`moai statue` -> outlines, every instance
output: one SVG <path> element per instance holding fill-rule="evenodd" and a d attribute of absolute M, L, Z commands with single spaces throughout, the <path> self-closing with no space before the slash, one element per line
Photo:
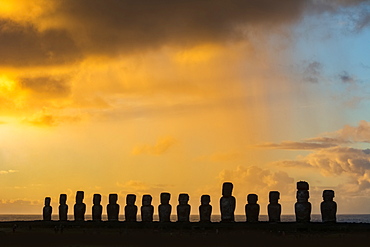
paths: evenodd
<path fill-rule="evenodd" d="M 118 203 L 117 205 L 118 195 L 116 194 L 109 194 L 109 203 L 107 206 L 107 211 L 108 221 L 118 221 L 119 217 L 119 211 L 120 207 Z"/>
<path fill-rule="evenodd" d="M 46 221 L 51 221 L 52 209 L 51 205 L 50 207 L 51 198 L 49 197 L 45 197 L 44 205 L 43 210 L 43 220 Z"/>
<path fill-rule="evenodd" d="M 295 203 L 296 222 L 305 223 L 310 222 L 311 210 L 311 204 L 312 203 L 308 202 L 309 196 L 309 186 L 307 182 L 303 181 L 299 181 L 298 183 L 297 181 L 297 193 L 296 197 L 297 199 L 297 203 Z"/>
<path fill-rule="evenodd" d="M 59 220 L 62 221 L 67 221 L 68 207 L 68 205 L 66 203 L 67 199 L 67 195 L 65 194 L 60 194 L 59 204 L 60 202 L 59 209 Z"/>
<path fill-rule="evenodd" d="M 136 199 L 136 195 L 132 194 L 128 194 L 126 198 L 126 203 L 127 205 L 125 207 L 125 218 L 126 222 L 136 222 L 137 214 L 137 207 L 135 204 Z"/>
<path fill-rule="evenodd" d="M 152 222 L 153 220 L 154 208 L 152 204 L 151 206 L 152 200 L 152 196 L 150 195 L 143 195 L 142 200 L 141 214 L 142 222 Z"/>
<path fill-rule="evenodd" d="M 93 198 L 92 215 L 93 221 L 101 221 L 102 219 L 102 205 L 100 204 L 101 202 L 101 195 L 99 194 L 94 194 Z"/>
<path fill-rule="evenodd" d="M 189 195 L 187 194 L 179 194 L 179 199 L 178 197 L 179 203 L 179 204 L 177 207 L 177 212 L 178 222 L 190 222 L 190 218 L 189 220 L 190 215 L 190 211 L 191 207 L 188 203 L 189 199 Z"/>
<path fill-rule="evenodd" d="M 165 192 L 160 194 L 160 201 L 161 203 L 158 208 L 159 214 L 159 221 L 162 222 L 170 222 L 170 218 L 172 207 L 169 203 L 170 199 L 170 193 L 165 193 Z"/>
<path fill-rule="evenodd" d="M 329 223 L 335 223 L 336 221 L 337 204 L 333 201 L 334 195 L 334 191 L 332 190 L 324 190 L 323 193 L 323 200 L 325 200 L 321 203 L 321 207 L 322 222 Z"/>
<path fill-rule="evenodd" d="M 210 196 L 208 195 L 202 195 L 201 198 L 201 204 L 199 207 L 200 218 L 200 222 L 211 222 L 211 220 L 212 206 L 208 203 L 210 203 Z"/>
<path fill-rule="evenodd" d="M 270 204 L 268 206 L 268 214 L 269 222 L 280 222 L 281 212 L 281 206 L 278 202 L 280 198 L 280 193 L 277 191 L 270 191 L 269 194 L 269 200 Z"/>
<path fill-rule="evenodd" d="M 74 215 L 75 221 L 84 221 L 84 218 L 86 210 L 86 206 L 83 202 L 84 196 L 84 192 L 82 191 L 77 191 L 76 196 L 76 202 L 74 206 Z"/>
<path fill-rule="evenodd" d="M 248 194 L 247 199 L 248 204 L 245 205 L 246 219 L 247 222 L 252 222 L 250 223 L 258 222 L 259 212 L 260 212 L 260 208 L 259 204 L 257 204 L 258 199 L 258 195 L 254 194 Z"/>
<path fill-rule="evenodd" d="M 220 200 L 221 221 L 222 222 L 234 222 L 234 213 L 236 205 L 236 202 L 235 197 L 232 196 L 233 184 L 229 182 L 225 182 L 224 184 L 223 182 L 222 192 L 222 196 Z"/>

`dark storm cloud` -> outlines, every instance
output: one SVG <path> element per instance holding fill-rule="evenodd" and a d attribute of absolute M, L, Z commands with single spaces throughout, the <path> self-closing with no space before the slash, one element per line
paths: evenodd
<path fill-rule="evenodd" d="M 357 23 L 357 27 L 356 27 L 358 31 L 360 31 L 365 28 L 370 26 L 370 16 L 369 12 L 366 12 L 366 14 L 363 14 L 360 18 Z"/>
<path fill-rule="evenodd" d="M 37 30 L 34 26 L 30 24 L 22 25 L 9 20 L 0 19 L 0 55 L 1 53 L 0 65 L 19 66 L 51 65 L 58 64 L 69 63 L 76 59 L 81 55 L 74 42 L 65 30 L 58 30 L 54 29 L 41 32 Z"/>
<path fill-rule="evenodd" d="M 70 63 L 81 58 L 81 54 L 87 55 L 91 53 L 111 56 L 116 54 L 146 51 L 164 46 L 190 46 L 204 42 L 220 42 L 249 38 L 258 30 L 264 33 L 268 33 L 280 30 L 277 26 L 297 23 L 306 11 L 323 8 L 325 1 L 318 1 L 308 0 L 304 1 L 290 0 L 279 1 L 265 0 L 252 1 L 242 0 L 155 0 L 54 0 L 55 7 L 52 11 L 45 13 L 31 21 L 20 24 L 8 20 L 0 19 L 0 53 L 2 57 L 0 65 L 20 66 L 57 64 Z M 337 1 L 329 6 L 348 6 L 360 3 L 364 1 Z"/>
<path fill-rule="evenodd" d="M 304 71 L 304 80 L 313 83 L 318 83 L 319 81 L 320 76 L 322 67 L 321 63 L 314 61 L 315 62 L 310 62 L 306 67 Z"/>
<path fill-rule="evenodd" d="M 160 46 L 165 44 L 188 45 L 199 42 L 212 42 L 231 39 L 237 39 L 246 34 L 244 27 L 263 27 L 264 32 L 269 32 L 281 24 L 296 23 L 306 13 L 317 10 L 334 12 L 342 7 L 350 7 L 369 1 L 359 0 L 328 1 L 322 0 L 286 0 L 282 1 L 266 0 L 175 0 L 104 0 L 65 0 L 58 1 L 59 5 L 55 16 L 68 22 L 74 29 L 76 35 L 80 35 L 91 49 L 101 51 L 123 49 L 129 50 L 134 49 L 143 49 Z"/>
<path fill-rule="evenodd" d="M 264 24 L 272 27 L 284 23 L 289 23 L 299 19 L 304 9 L 305 1 L 288 0 L 280 1 L 261 0 L 257 1 L 233 0 L 228 1 L 220 0 L 189 0 L 185 1 L 161 0 L 154 1 L 122 0 L 69 0 L 61 1 L 55 17 L 60 17 L 70 24 L 74 32 L 92 51 L 108 51 L 145 49 L 160 46 L 164 44 L 189 45 L 199 42 L 217 41 L 240 37 L 241 33 L 240 27 L 249 24 Z"/>
<path fill-rule="evenodd" d="M 339 77 L 341 81 L 341 82 L 346 83 L 355 83 L 356 81 L 354 77 L 348 74 L 348 72 L 344 71 L 339 75 Z"/>
<path fill-rule="evenodd" d="M 35 93 L 47 95 L 51 97 L 65 96 L 69 94 L 70 92 L 70 86 L 67 81 L 67 78 L 57 78 L 45 76 L 46 77 L 26 78 L 21 78 L 20 81 L 20 86 L 24 89 L 30 90 Z"/>

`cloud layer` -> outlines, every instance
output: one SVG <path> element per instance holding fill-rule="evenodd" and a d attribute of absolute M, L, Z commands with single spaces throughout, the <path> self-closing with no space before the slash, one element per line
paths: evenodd
<path fill-rule="evenodd" d="M 312 150 L 312 152 L 305 156 L 300 156 L 295 160 L 283 160 L 272 163 L 277 166 L 295 168 L 299 168 L 309 167 L 318 169 L 325 177 L 337 177 L 344 176 L 348 179 L 342 182 L 341 187 L 344 193 L 355 193 L 370 190 L 370 154 L 369 149 L 363 149 L 350 146 L 357 145 L 365 143 L 369 143 L 370 137 L 370 123 L 363 120 L 356 126 L 347 125 L 343 128 L 337 131 L 323 134 L 322 136 L 308 139 L 302 142 L 283 142 L 275 144 L 274 143 L 259 145 L 259 147 L 279 149 L 302 150 Z"/>
<path fill-rule="evenodd" d="M 152 145 L 144 144 L 146 145 L 139 145 L 133 148 L 132 153 L 134 155 L 140 155 L 144 154 L 149 155 L 160 155 L 164 153 L 175 144 L 176 144 L 176 140 L 172 137 L 165 137 L 167 138 L 162 138 L 158 140 L 156 144 Z"/>
<path fill-rule="evenodd" d="M 348 145 L 358 143 L 370 143 L 370 123 L 364 120 L 359 122 L 358 126 L 354 126 L 346 125 L 341 129 L 337 131 L 329 133 L 325 133 L 317 137 L 307 139 L 299 142 L 293 141 L 283 141 L 280 143 L 265 143 L 257 145 L 255 147 L 264 148 L 278 149 L 297 150 L 314 150 L 335 147 L 343 145 Z"/>
<path fill-rule="evenodd" d="M 229 40 L 248 39 L 260 28 L 266 31 L 274 30 L 281 25 L 292 24 L 300 20 L 305 12 L 315 10 L 335 11 L 338 7 L 359 4 L 367 1 L 338 1 L 329 4 L 325 1 L 302 1 L 288 0 L 279 2 L 267 0 L 254 1 L 232 0 L 226 2 L 221 0 L 189 1 L 174 1 L 166 0 L 154 1 L 108 0 L 103 2 L 94 0 L 40 1 L 29 3 L 22 0 L 9 2 L 9 12 L 4 19 L 0 19 L 0 51 L 2 55 L 1 65 L 19 66 L 44 65 L 71 63 L 88 55 L 95 54 L 103 54 L 111 56 L 123 53 L 143 52 L 165 46 L 191 46 L 201 43 L 225 42 Z M 365 25 L 367 17 L 363 17 L 358 25 Z M 16 5 L 29 7 L 23 11 Z M 40 5 L 46 6 L 44 11 L 40 11 Z"/>

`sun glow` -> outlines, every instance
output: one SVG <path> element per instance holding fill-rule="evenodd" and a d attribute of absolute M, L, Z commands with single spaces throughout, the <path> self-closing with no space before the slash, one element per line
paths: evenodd
<path fill-rule="evenodd" d="M 35 0 L 31 1 L 25 0 L 15 0 L 17 1 L 9 0 L 0 0 L 0 15 L 3 17 L 19 22 L 30 21 L 35 18 L 40 16 L 43 13 L 49 9 L 50 3 L 44 0 Z"/>
<path fill-rule="evenodd" d="M 1 75 L 0 78 L 0 92 L 3 93 L 8 93 L 14 91 L 16 87 L 16 83 L 14 81 L 3 75 Z"/>

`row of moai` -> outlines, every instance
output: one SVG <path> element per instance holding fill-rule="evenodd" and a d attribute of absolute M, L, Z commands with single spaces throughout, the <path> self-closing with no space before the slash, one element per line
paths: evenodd
<path fill-rule="evenodd" d="M 309 184 L 304 181 L 298 181 L 297 184 L 297 192 L 296 197 L 297 201 L 295 204 L 295 209 L 296 221 L 303 223 L 310 222 L 311 218 L 311 211 L 312 207 L 310 202 L 308 201 L 309 197 Z M 322 218 L 322 221 L 328 223 L 332 223 L 336 222 L 337 205 L 335 201 L 333 201 L 334 195 L 334 190 L 324 190 L 322 195 L 323 197 L 323 201 L 320 205 L 320 209 Z"/>
<path fill-rule="evenodd" d="M 309 186 L 307 182 L 301 181 L 297 183 L 297 191 L 295 209 L 296 221 L 301 223 L 310 222 L 311 210 L 311 203 L 308 202 L 309 196 Z M 221 222 L 234 222 L 235 218 L 234 214 L 236 205 L 236 198 L 232 196 L 233 184 L 229 182 L 224 182 L 222 189 L 222 196 L 220 200 Z M 321 213 L 323 222 L 336 222 L 337 203 L 333 201 L 334 195 L 334 190 L 323 190 L 323 197 L 324 201 L 321 204 Z M 281 205 L 279 204 L 280 194 L 278 191 L 270 191 L 269 195 L 268 214 L 269 222 L 280 222 L 281 214 Z M 258 195 L 250 193 L 247 197 L 247 203 L 245 206 L 246 222 L 258 222 L 260 207 L 257 203 L 258 199 Z M 160 198 L 160 204 L 158 208 L 160 222 L 170 222 L 172 207 L 169 202 L 171 197 L 170 193 L 161 193 Z M 177 214 L 178 222 L 190 222 L 190 215 L 189 194 L 180 194 L 178 199 L 180 204 L 177 207 Z M 151 195 L 142 195 L 141 217 L 143 222 L 153 222 L 154 209 Z M 126 222 L 137 222 L 137 206 L 135 205 L 136 195 L 132 194 L 128 194 L 126 198 L 126 205 L 124 209 Z M 201 195 L 201 205 L 199 206 L 200 222 L 211 222 L 212 207 L 210 204 L 210 195 Z M 84 191 L 77 191 L 76 196 L 76 202 L 74 206 L 74 217 L 75 221 L 85 221 L 86 206 L 83 202 L 84 196 Z M 118 194 L 110 194 L 107 210 L 108 221 L 118 221 L 120 208 L 119 204 L 117 204 Z M 103 208 L 101 204 L 101 194 L 94 194 L 93 198 L 92 215 L 93 221 L 102 221 L 102 216 Z M 59 221 L 66 221 L 68 212 L 67 198 L 67 194 L 60 194 Z M 50 205 L 51 197 L 45 197 L 45 205 L 43 209 L 43 220 L 51 220 L 52 208 Z"/>

